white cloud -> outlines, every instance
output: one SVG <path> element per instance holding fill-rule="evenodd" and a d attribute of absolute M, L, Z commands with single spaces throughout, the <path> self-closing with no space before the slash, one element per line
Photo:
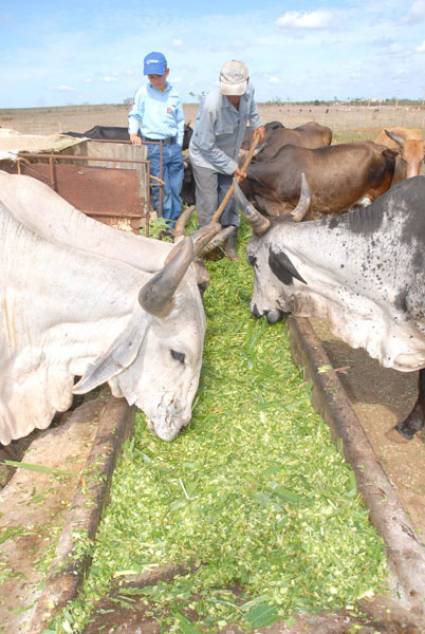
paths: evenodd
<path fill-rule="evenodd" d="M 173 84 L 177 84 L 182 83 L 183 80 L 181 76 L 173 76 L 171 80 Z"/>
<path fill-rule="evenodd" d="M 425 19 L 425 0 L 415 0 L 412 5 L 407 15 L 407 20 L 410 22 L 416 22 Z"/>
<path fill-rule="evenodd" d="M 59 85 L 57 88 L 58 91 L 63 92 L 74 92 L 75 90 L 76 89 L 68 85 Z"/>
<path fill-rule="evenodd" d="M 425 56 L 424 21 L 420 19 L 425 6 L 425 0 L 382 0 L 377 4 L 367 0 L 350 0 L 350 2 L 284 3 L 271 14 L 269 8 L 261 6 L 254 11 L 240 10 L 233 15 L 212 13 L 212 9 L 203 9 L 181 17 L 178 11 L 158 14 L 157 10 L 141 15 L 140 8 L 121 8 L 106 14 L 93 10 L 90 32 L 67 17 L 71 7 L 62 3 L 55 3 L 68 8 L 58 15 L 44 11 L 44 4 L 40 2 L 33 21 L 27 25 L 18 20 L 3 48 L 0 103 L 2 107 L 29 107 L 44 98 L 46 105 L 60 105 L 70 100 L 93 103 L 117 103 L 134 94 L 139 85 L 144 84 L 143 57 L 150 50 L 164 50 L 172 70 L 170 80 L 177 85 L 183 101 L 195 101 L 190 92 L 197 95 L 215 86 L 220 67 L 225 59 L 242 59 L 247 63 L 259 102 L 274 98 L 308 99 L 338 96 L 416 96 L 422 93 L 418 79 L 422 76 Z M 381 72 L 387 66 L 393 70 L 407 68 L 408 76 L 400 89 L 391 75 Z M 67 82 L 65 90 L 56 88 Z"/>
<path fill-rule="evenodd" d="M 319 10 L 310 12 L 287 11 L 277 19 L 276 23 L 279 28 L 300 29 L 324 29 L 331 25 L 333 18 L 333 13 L 325 10 Z"/>

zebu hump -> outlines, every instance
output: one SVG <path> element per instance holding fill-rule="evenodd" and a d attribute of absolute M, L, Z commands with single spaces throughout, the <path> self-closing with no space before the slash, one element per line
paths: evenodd
<path fill-rule="evenodd" d="M 172 247 L 170 244 L 117 230 L 88 217 L 75 208 L 45 184 L 29 176 L 19 175 L 12 175 L 0 170 L 0 198 L 19 222 L 38 235 L 48 240 L 90 253 L 121 261 L 148 272 L 155 272 L 161 268 Z"/>

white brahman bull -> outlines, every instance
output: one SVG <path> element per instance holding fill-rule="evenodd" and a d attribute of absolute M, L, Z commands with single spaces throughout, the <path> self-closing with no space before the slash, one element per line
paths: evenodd
<path fill-rule="evenodd" d="M 118 231 L 84 216 L 44 184 L 32 178 L 0 173 L 0 443 L 4 444 L 28 434 L 35 428 L 44 429 L 49 425 L 56 411 L 65 411 L 71 404 L 73 394 L 82 394 L 108 381 L 114 395 L 140 407 L 147 415 L 149 427 L 163 440 L 172 440 L 191 419 L 191 406 L 199 383 L 205 328 L 205 318 L 195 268 L 190 265 L 201 249 L 220 229 L 220 225 L 212 225 L 183 240 L 176 246 Z M 74 385 L 74 376 L 83 377 Z"/>

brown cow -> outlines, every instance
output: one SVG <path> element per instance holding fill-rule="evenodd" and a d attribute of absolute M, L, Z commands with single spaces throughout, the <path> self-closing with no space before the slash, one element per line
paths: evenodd
<path fill-rule="evenodd" d="M 381 131 L 375 141 L 399 152 L 399 156 L 396 161 L 396 168 L 392 184 L 404 179 L 420 175 L 425 157 L 425 139 L 423 141 L 422 130 L 415 128 L 392 127 Z"/>
<path fill-rule="evenodd" d="M 281 122 L 277 121 L 271 121 L 264 124 L 265 131 L 265 135 L 264 139 L 263 144 L 267 143 L 267 142 L 276 129 L 285 129 L 285 126 Z M 245 155 L 245 152 L 250 148 L 252 141 L 254 131 L 253 127 L 250 126 L 246 128 L 241 146 L 241 150 Z"/>
<path fill-rule="evenodd" d="M 293 129 L 283 128 L 275 129 L 262 146 L 256 156 L 258 160 L 269 160 L 275 157 L 283 146 L 288 145 L 292 145 L 310 149 L 314 149 L 330 145 L 332 138 L 332 129 L 312 121 Z"/>
<path fill-rule="evenodd" d="M 330 145 L 332 138 L 332 130 L 313 121 L 308 122 L 293 129 L 284 127 L 280 122 L 273 121 L 265 125 L 266 130 L 264 142 L 257 152 L 257 157 L 270 159 L 285 145 L 290 144 L 313 149 L 326 145 Z M 246 151 L 250 146 L 252 138 L 252 131 L 249 127 L 245 134 L 241 148 Z"/>
<path fill-rule="evenodd" d="M 300 195 L 301 175 L 304 171 L 311 190 L 311 201 L 305 219 L 314 219 L 325 213 L 338 213 L 357 204 L 368 204 L 389 189 L 394 173 L 396 153 L 384 146 L 368 141 L 310 149 L 289 145 L 282 147 L 275 157 L 269 160 L 254 159 L 247 171 L 247 178 L 242 183 L 241 187 L 249 199 L 266 215 L 279 215 L 290 212 L 296 206 Z"/>

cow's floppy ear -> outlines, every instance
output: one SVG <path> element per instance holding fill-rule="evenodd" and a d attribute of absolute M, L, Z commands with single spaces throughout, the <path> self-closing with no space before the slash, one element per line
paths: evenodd
<path fill-rule="evenodd" d="M 108 350 L 97 358 L 88 367 L 82 377 L 72 390 L 74 394 L 84 394 L 106 382 L 123 371 L 133 363 L 139 351 L 151 322 L 149 317 L 141 312 L 139 307 L 133 315 L 123 332 L 116 338 Z"/>
<path fill-rule="evenodd" d="M 271 249 L 269 253 L 269 257 L 268 261 L 272 271 L 281 282 L 286 285 L 293 285 L 293 277 L 305 284 L 307 283 L 297 270 L 287 255 L 282 251 L 275 252 Z"/>

